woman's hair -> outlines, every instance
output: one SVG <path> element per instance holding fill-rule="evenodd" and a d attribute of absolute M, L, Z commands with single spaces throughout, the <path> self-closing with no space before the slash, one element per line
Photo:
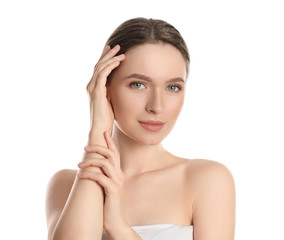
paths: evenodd
<path fill-rule="evenodd" d="M 118 44 L 121 48 L 117 55 L 126 53 L 132 47 L 149 43 L 166 43 L 171 45 L 180 51 L 186 63 L 186 70 L 188 75 L 188 67 L 190 62 L 190 58 L 189 54 L 188 49 L 184 40 L 178 30 L 168 23 L 162 20 L 151 19 L 153 18 L 148 19 L 140 17 L 141 18 L 134 18 L 126 21 L 119 25 L 109 38 L 105 44 L 108 45 L 112 48 Z M 114 69 L 108 77 L 107 85 L 109 83 L 112 76 L 116 69 Z"/>

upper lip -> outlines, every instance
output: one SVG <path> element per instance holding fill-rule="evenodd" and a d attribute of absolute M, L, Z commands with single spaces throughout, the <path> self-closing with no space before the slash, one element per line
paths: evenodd
<path fill-rule="evenodd" d="M 165 123 L 161 121 L 158 121 L 148 120 L 146 121 L 138 121 L 141 123 L 150 124 L 157 125 L 161 125 Z"/>

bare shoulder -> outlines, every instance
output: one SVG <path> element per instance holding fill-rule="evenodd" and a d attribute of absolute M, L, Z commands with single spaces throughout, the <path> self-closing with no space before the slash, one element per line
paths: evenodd
<path fill-rule="evenodd" d="M 64 205 L 65 201 L 68 196 L 71 189 L 77 173 L 77 170 L 65 169 L 61 170 L 60 170 L 53 174 L 47 186 L 46 201 L 47 207 L 56 200 L 57 200 L 58 204 L 60 202 Z M 62 200 L 62 201 L 59 201 L 59 199 Z"/>
<path fill-rule="evenodd" d="M 216 188 L 220 188 L 220 185 L 225 185 L 233 191 L 235 190 L 235 185 L 233 175 L 229 168 L 223 164 L 217 161 L 205 159 L 188 159 L 185 162 L 185 172 L 186 178 L 191 190 L 191 194 L 196 195 L 201 193 L 201 189 L 206 189 L 203 187 L 210 187 L 213 191 L 215 187 Z"/>
<path fill-rule="evenodd" d="M 48 228 L 49 229 L 53 229 L 55 224 L 63 209 L 67 200 L 77 173 L 77 170 L 65 169 L 58 171 L 54 174 L 53 175 L 49 181 L 46 192 L 46 202 L 45 206 L 46 212 L 46 217 Z"/>
<path fill-rule="evenodd" d="M 54 173 L 51 178 L 48 184 L 49 187 L 55 183 L 58 183 L 59 180 L 61 183 L 70 184 L 70 180 L 73 185 L 73 182 L 75 178 L 77 171 L 78 170 L 68 169 L 63 169 Z"/>
<path fill-rule="evenodd" d="M 198 239 L 234 239 L 235 221 L 235 185 L 232 173 L 225 165 L 219 162 L 205 159 L 194 159 L 187 162 L 186 171 L 188 185 L 193 198 L 192 207 L 192 211 L 193 223 L 195 227 L 195 238 Z"/>
<path fill-rule="evenodd" d="M 46 194 L 47 199 L 45 200 L 49 200 L 49 197 L 53 197 L 50 200 L 54 199 L 55 196 L 52 195 L 56 194 L 57 197 L 59 193 L 59 197 L 63 196 L 68 193 L 69 194 L 76 176 L 77 170 L 65 169 L 61 170 L 60 170 L 53 174 L 53 175 L 49 181 L 47 188 L 47 196 Z"/>
<path fill-rule="evenodd" d="M 230 170 L 223 164 L 219 162 L 213 160 L 203 159 L 187 159 L 186 164 L 186 172 L 189 177 L 193 177 L 206 178 L 206 176 L 210 177 L 217 176 L 221 176 L 225 177 L 232 178 L 232 174 Z"/>

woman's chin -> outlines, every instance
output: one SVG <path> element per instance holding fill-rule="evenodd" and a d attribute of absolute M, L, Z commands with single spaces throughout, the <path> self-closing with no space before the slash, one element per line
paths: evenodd
<path fill-rule="evenodd" d="M 160 132 L 161 133 L 155 132 L 151 132 L 145 131 L 144 133 L 142 129 L 142 132 L 138 131 L 137 130 L 134 134 L 128 133 L 127 136 L 134 140 L 136 142 L 142 145 L 157 145 L 161 143 L 166 136 Z"/>
<path fill-rule="evenodd" d="M 161 143 L 166 137 L 169 133 L 171 131 L 164 131 L 170 129 L 161 129 L 158 131 L 150 131 L 145 129 L 138 125 L 139 126 L 132 126 L 134 127 L 128 126 L 120 126 L 116 120 L 115 124 L 119 131 L 126 136 L 136 142 L 142 145 L 157 145 Z"/>
<path fill-rule="evenodd" d="M 157 145 L 161 143 L 163 139 L 159 138 L 153 139 L 154 138 L 150 139 L 145 139 L 139 138 L 137 142 L 139 141 L 140 144 L 145 145 Z"/>

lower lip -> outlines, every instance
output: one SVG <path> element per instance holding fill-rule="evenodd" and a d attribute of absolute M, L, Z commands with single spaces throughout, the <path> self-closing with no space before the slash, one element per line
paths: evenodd
<path fill-rule="evenodd" d="M 139 122 L 142 127 L 147 130 L 154 132 L 158 131 L 163 128 L 164 124 L 148 124 L 140 122 Z"/>

